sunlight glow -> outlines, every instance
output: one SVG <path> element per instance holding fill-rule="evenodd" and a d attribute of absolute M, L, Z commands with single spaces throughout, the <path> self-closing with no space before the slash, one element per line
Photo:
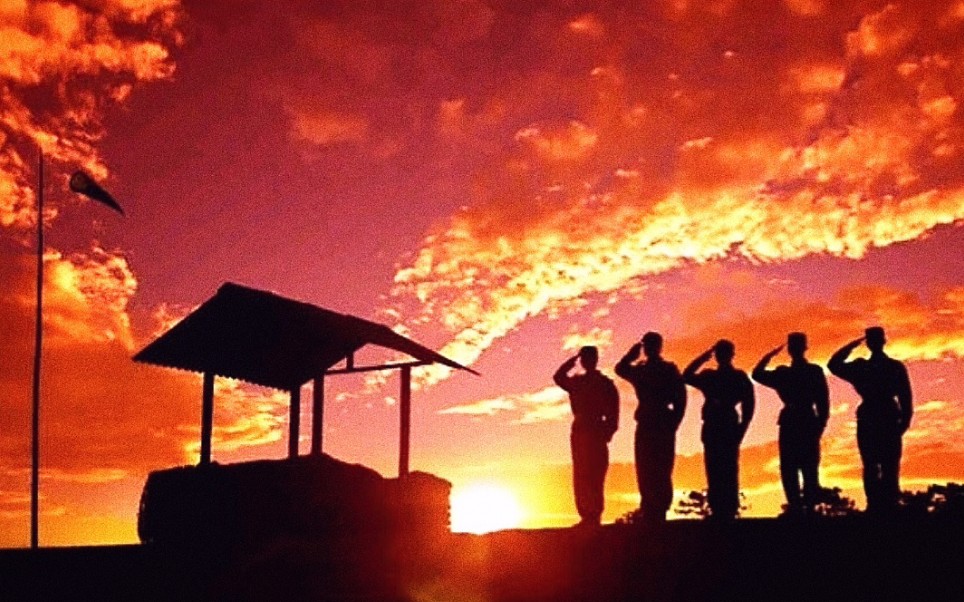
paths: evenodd
<path fill-rule="evenodd" d="M 453 532 L 463 532 L 479 534 L 510 528 L 517 528 L 523 520 L 524 513 L 514 493 L 503 486 L 486 483 L 476 483 L 454 491 L 451 498 L 451 527 Z"/>

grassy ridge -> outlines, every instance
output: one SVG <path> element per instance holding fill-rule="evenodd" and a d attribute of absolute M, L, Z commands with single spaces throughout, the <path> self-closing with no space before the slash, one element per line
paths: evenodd
<path fill-rule="evenodd" d="M 455 600 L 482 601 L 557 600 L 964 600 L 964 527 L 960 520 L 919 519 L 877 524 L 861 516 L 841 519 L 801 522 L 761 519 L 719 525 L 700 521 L 674 521 L 656 529 L 614 524 L 594 530 L 561 529 L 508 531 L 479 536 L 459 535 L 402 541 L 378 537 L 317 541 L 288 539 L 254 549 L 228 551 L 168 549 L 137 546 L 0 551 L 0 600 Z"/>

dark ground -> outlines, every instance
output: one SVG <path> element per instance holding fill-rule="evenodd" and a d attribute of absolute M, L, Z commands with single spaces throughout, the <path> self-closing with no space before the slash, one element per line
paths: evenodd
<path fill-rule="evenodd" d="M 875 600 L 964 600 L 964 524 L 958 520 L 924 520 L 878 523 L 857 517 L 809 522 L 789 522 L 772 519 L 747 520 L 721 525 L 696 521 L 675 521 L 655 530 L 615 524 L 591 531 L 573 529 L 509 531 L 481 536 L 461 535 L 390 542 L 370 538 L 320 542 L 288 540 L 254 548 L 222 553 L 127 546 L 0 551 L 0 600 L 387 600 L 488 602 L 518 600 Z"/>

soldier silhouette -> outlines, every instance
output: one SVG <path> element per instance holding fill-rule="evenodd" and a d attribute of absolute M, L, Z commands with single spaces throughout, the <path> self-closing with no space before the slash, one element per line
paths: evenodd
<path fill-rule="evenodd" d="M 701 436 L 704 446 L 704 458 L 708 490 L 708 500 L 712 518 L 716 520 L 731 520 L 736 517 L 739 507 L 738 479 L 739 475 L 739 448 L 754 413 L 755 401 L 753 386 L 745 372 L 734 367 L 735 345 L 727 340 L 720 340 L 711 348 L 696 358 L 684 369 L 683 376 L 685 383 L 699 389 L 705 397 L 702 413 L 703 422 Z M 714 355 L 717 363 L 717 369 L 698 370 Z"/>
<path fill-rule="evenodd" d="M 581 348 L 577 356 L 569 358 L 558 368 L 553 377 L 555 383 L 569 393 L 573 419 L 570 439 L 573 467 L 573 482 L 576 506 L 581 519 L 579 526 L 598 526 L 604 506 L 604 484 L 609 462 L 608 444 L 618 427 L 619 409 L 619 395 L 613 381 L 598 370 L 598 349 L 592 345 Z M 569 375 L 578 360 L 585 372 L 581 374 Z"/>
<path fill-rule="evenodd" d="M 788 335 L 786 347 L 791 359 L 790 366 L 780 366 L 772 370 L 767 369 L 768 364 L 784 347 L 779 346 L 763 356 L 752 371 L 753 380 L 776 391 L 784 406 L 779 415 L 779 446 L 781 478 L 788 505 L 787 512 L 792 514 L 811 510 L 817 501 L 820 489 L 818 469 L 820 458 L 820 438 L 826 426 L 829 414 L 829 393 L 826 378 L 821 367 L 806 360 L 807 340 L 805 333 L 795 332 Z M 801 475 L 803 483 L 803 496 L 801 499 Z"/>
<path fill-rule="evenodd" d="M 616 374 L 633 385 L 639 404 L 634 415 L 637 424 L 634 441 L 636 477 L 641 499 L 640 505 L 643 521 L 649 523 L 665 521 L 665 517 L 673 498 L 672 475 L 675 457 L 675 443 L 676 431 L 684 415 L 686 404 L 686 391 L 678 366 L 661 358 L 663 339 L 658 333 L 648 332 L 620 359 L 615 368 Z M 641 352 L 645 354 L 645 361 L 635 363 Z"/>
<path fill-rule="evenodd" d="M 910 426 L 912 415 L 912 392 L 906 367 L 902 363 L 887 356 L 883 349 L 886 342 L 884 329 L 879 326 L 865 329 L 865 337 L 849 342 L 832 355 L 828 365 L 830 372 L 851 383 L 862 399 L 857 409 L 857 442 L 863 465 L 863 479 L 868 512 L 875 513 L 888 512 L 895 509 L 899 498 L 899 469 L 902 450 L 902 436 Z M 848 357 L 864 340 L 871 353 L 870 359 L 860 358 L 847 362 Z"/>

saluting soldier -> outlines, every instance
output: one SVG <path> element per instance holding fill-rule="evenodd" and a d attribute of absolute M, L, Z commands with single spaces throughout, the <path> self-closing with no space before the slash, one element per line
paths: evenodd
<path fill-rule="evenodd" d="M 612 380 L 598 370 L 598 349 L 593 346 L 585 346 L 574 356 L 565 361 L 554 374 L 554 382 L 569 393 L 573 419 L 570 438 L 573 467 L 573 480 L 575 499 L 581 526 L 599 526 L 604 506 L 604 484 L 609 462 L 608 444 L 618 427 L 619 411 L 619 394 Z M 579 361 L 584 370 L 583 374 L 569 375 Z"/>
<path fill-rule="evenodd" d="M 731 341 L 723 339 L 691 362 L 683 372 L 684 382 L 702 391 L 705 398 L 702 413 L 703 422 L 701 436 L 704 447 L 704 458 L 708 490 L 708 500 L 712 518 L 716 520 L 733 520 L 739 511 L 739 448 L 754 414 L 755 396 L 752 384 L 746 373 L 734 367 L 735 346 Z M 712 357 L 716 357 L 717 369 L 699 369 Z"/>
<path fill-rule="evenodd" d="M 672 474 L 675 460 L 676 433 L 684 414 L 686 406 L 686 391 L 682 376 L 676 364 L 662 358 L 663 337 L 657 332 L 647 332 L 640 341 L 632 346 L 615 367 L 615 373 L 633 385 L 639 404 L 634 415 L 637 424 L 634 442 L 635 463 L 637 482 L 640 494 L 640 508 L 644 522 L 663 522 L 671 505 L 673 496 Z M 637 363 L 641 353 L 645 354 L 645 360 Z"/>
<path fill-rule="evenodd" d="M 752 371 L 753 380 L 776 391 L 784 406 L 779 415 L 779 434 L 778 438 L 781 478 L 787 501 L 787 511 L 792 514 L 811 510 L 817 502 L 820 489 L 819 479 L 820 439 L 827 424 L 829 413 L 829 392 L 823 368 L 806 360 L 807 340 L 805 333 L 796 332 L 788 334 L 786 348 L 792 363 L 772 369 L 767 369 L 768 364 L 784 347 L 778 347 L 764 355 Z M 802 496 L 800 481 L 802 476 L 803 483 Z"/>
<path fill-rule="evenodd" d="M 900 361 L 890 358 L 884 351 L 886 340 L 884 329 L 878 326 L 865 329 L 865 337 L 851 341 L 833 354 L 828 365 L 830 372 L 853 385 L 862 400 L 857 409 L 857 442 L 863 465 L 863 479 L 868 513 L 888 512 L 896 508 L 899 498 L 899 470 L 902 451 L 902 437 L 909 427 L 912 419 L 912 391 L 906 367 Z M 871 354 L 870 359 L 860 358 L 847 362 L 848 356 L 864 341 Z"/>

